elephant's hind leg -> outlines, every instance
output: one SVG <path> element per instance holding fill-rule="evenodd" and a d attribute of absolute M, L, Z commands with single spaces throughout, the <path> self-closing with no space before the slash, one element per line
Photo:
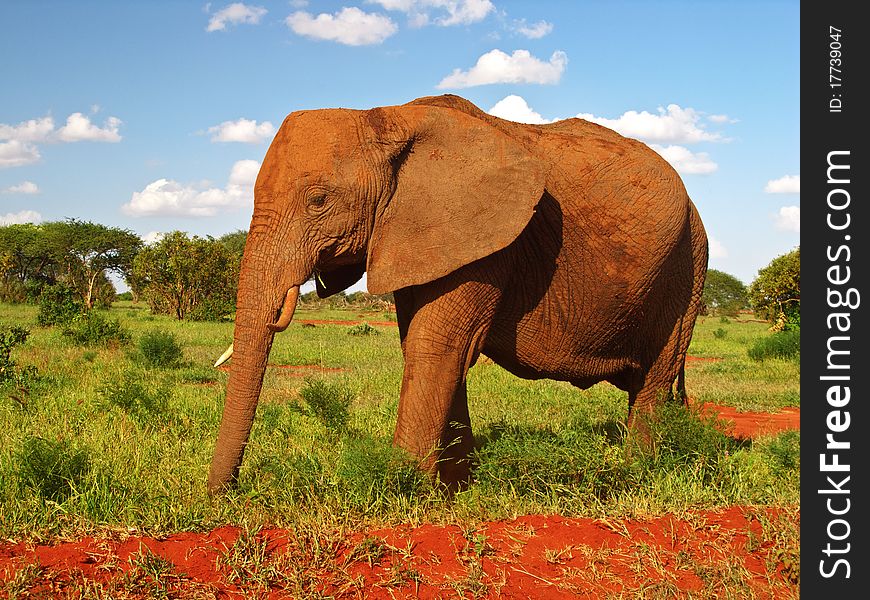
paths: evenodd
<path fill-rule="evenodd" d="M 471 468 L 469 455 L 473 448 L 473 439 L 469 414 L 465 379 L 468 371 L 479 355 L 501 293 L 496 287 L 477 281 L 468 281 L 452 285 L 448 281 L 402 290 L 396 294 L 397 309 L 407 316 L 407 330 L 403 337 L 402 346 L 405 363 L 394 443 L 419 458 L 421 467 L 453 490 L 470 479 Z"/>
<path fill-rule="evenodd" d="M 653 416 L 656 408 L 666 401 L 675 400 L 686 403 L 685 388 L 685 363 L 692 327 L 686 327 L 685 317 L 678 320 L 666 344 L 644 376 L 640 375 L 629 389 L 629 403 L 628 426 L 630 435 L 634 435 L 640 444 L 647 447 L 651 446 L 650 420 Z"/>

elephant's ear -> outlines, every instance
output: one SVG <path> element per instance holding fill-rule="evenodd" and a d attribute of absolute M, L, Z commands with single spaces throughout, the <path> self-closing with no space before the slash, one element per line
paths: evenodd
<path fill-rule="evenodd" d="M 460 111 L 441 107 L 396 107 L 414 132 L 394 159 L 395 190 L 391 197 L 377 208 L 367 259 L 368 292 L 379 294 L 432 281 L 504 248 L 514 241 L 529 222 L 544 191 L 546 171 L 542 161 L 532 155 L 522 144 L 485 121 Z"/>

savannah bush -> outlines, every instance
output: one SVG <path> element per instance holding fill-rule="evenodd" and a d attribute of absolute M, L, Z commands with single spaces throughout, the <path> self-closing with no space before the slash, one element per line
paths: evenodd
<path fill-rule="evenodd" d="M 373 327 L 368 323 L 362 323 L 351 327 L 347 330 L 348 335 L 356 336 L 379 335 L 380 333 L 377 329 Z"/>
<path fill-rule="evenodd" d="M 85 311 L 84 304 L 78 294 L 71 288 L 62 284 L 57 284 L 45 288 L 40 296 L 39 303 L 39 311 L 37 315 L 37 325 L 42 326 L 63 326 L 70 323 Z"/>
<path fill-rule="evenodd" d="M 705 475 L 716 470 L 721 459 L 739 450 L 743 442 L 730 437 L 723 432 L 715 417 L 702 414 L 699 408 L 688 407 L 676 402 L 667 402 L 657 408 L 650 423 L 653 442 L 653 451 L 651 455 L 644 455 L 644 460 L 650 460 L 649 466 L 657 470 L 677 469 L 691 464 L 695 471 Z"/>
<path fill-rule="evenodd" d="M 170 420 L 169 407 L 169 401 L 171 394 L 169 386 L 165 383 L 155 386 L 149 385 L 145 377 L 134 372 L 126 372 L 123 378 L 113 378 L 100 389 L 100 395 L 109 408 L 116 407 L 128 415 L 140 428 L 148 430 L 157 428 L 165 424 Z"/>
<path fill-rule="evenodd" d="M 378 440 L 365 435 L 356 434 L 342 437 L 341 451 L 336 467 L 336 477 L 348 502 L 356 509 L 366 511 L 379 510 L 391 503 L 395 497 L 410 499 L 422 492 L 427 484 L 426 477 L 416 466 L 416 462 L 400 449 L 391 446 L 388 440 Z"/>
<path fill-rule="evenodd" d="M 101 311 L 93 310 L 86 313 L 81 314 L 65 325 L 61 334 L 76 345 L 85 346 L 120 346 L 128 344 L 132 337 L 128 330 L 122 326 L 119 320 L 106 317 Z"/>
<path fill-rule="evenodd" d="M 768 358 L 799 359 L 800 355 L 800 328 L 776 332 L 770 335 L 760 338 L 747 351 L 750 358 L 757 362 L 761 362 Z"/>
<path fill-rule="evenodd" d="M 2 386 L 9 385 L 15 386 L 26 391 L 38 378 L 38 372 L 36 367 L 31 364 L 20 368 L 11 356 L 12 350 L 19 345 L 24 343 L 31 333 L 28 329 L 18 326 L 0 327 L 0 391 Z"/>
<path fill-rule="evenodd" d="M 307 379 L 305 384 L 299 392 L 305 404 L 305 412 L 316 419 L 328 430 L 334 433 L 343 432 L 347 427 L 350 415 L 350 405 L 354 398 L 354 393 L 341 384 L 319 379 Z"/>
<path fill-rule="evenodd" d="M 577 422 L 559 430 L 530 428 L 514 424 L 496 423 L 485 432 L 486 442 L 476 451 L 473 461 L 479 463 L 474 476 L 487 493 L 509 490 L 512 496 L 531 498 L 585 497 L 603 499 L 612 498 L 635 485 L 637 478 L 620 445 L 612 442 L 605 431 L 593 428 L 590 422 Z"/>
<path fill-rule="evenodd" d="M 198 303 L 187 313 L 186 318 L 191 321 L 208 322 L 222 322 L 231 321 L 230 317 L 235 311 L 235 305 L 230 299 L 210 296 L 203 299 Z"/>
<path fill-rule="evenodd" d="M 15 463 L 19 484 L 24 488 L 30 488 L 43 499 L 61 503 L 68 499 L 74 492 L 78 491 L 91 469 L 91 461 L 87 451 L 77 448 L 69 440 L 53 441 L 31 436 L 26 439 L 17 453 Z"/>
<path fill-rule="evenodd" d="M 181 365 L 183 358 L 183 350 L 176 336 L 172 332 L 162 329 L 156 328 L 148 331 L 141 336 L 138 343 L 138 348 L 141 359 L 146 366 L 161 368 L 173 368 Z"/>

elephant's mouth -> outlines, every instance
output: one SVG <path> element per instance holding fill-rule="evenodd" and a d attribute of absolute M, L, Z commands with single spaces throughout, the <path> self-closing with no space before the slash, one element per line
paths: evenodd
<path fill-rule="evenodd" d="M 365 272 L 366 265 L 363 261 L 362 263 L 341 266 L 326 270 L 315 270 L 315 277 L 316 290 L 318 297 L 325 298 L 337 293 L 343 291 L 360 280 Z"/>

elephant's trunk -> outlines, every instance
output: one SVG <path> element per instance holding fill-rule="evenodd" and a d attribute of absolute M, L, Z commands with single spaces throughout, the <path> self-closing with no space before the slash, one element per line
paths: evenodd
<path fill-rule="evenodd" d="M 262 385 L 267 361 L 274 336 L 274 326 L 286 328 L 294 312 L 299 290 L 299 286 L 293 286 L 287 294 L 277 323 L 272 323 L 276 309 L 275 305 L 258 306 L 254 298 L 259 299 L 257 293 L 249 293 L 254 287 L 244 293 L 244 283 L 240 288 L 239 300 L 246 295 L 247 301 L 241 302 L 237 312 L 233 345 L 233 361 L 228 383 L 224 410 L 208 478 L 208 489 L 211 494 L 220 493 L 235 484 L 251 430 Z"/>

